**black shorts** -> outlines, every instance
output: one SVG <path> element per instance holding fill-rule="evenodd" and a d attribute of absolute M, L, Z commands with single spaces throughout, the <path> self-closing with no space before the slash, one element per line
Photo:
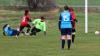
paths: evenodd
<path fill-rule="evenodd" d="M 27 26 L 21 26 L 20 24 L 20 31 L 22 31 L 25 27 L 30 28 L 32 27 L 28 24 Z"/>
<path fill-rule="evenodd" d="M 71 35 L 72 31 L 72 28 L 62 28 L 61 31 L 61 35 Z"/>
<path fill-rule="evenodd" d="M 42 30 L 35 28 L 37 27 L 33 27 L 31 30 L 31 34 L 29 35 L 37 35 L 35 34 L 41 31 Z"/>
<path fill-rule="evenodd" d="M 42 30 L 35 28 L 37 27 L 33 27 L 31 31 L 32 32 L 40 32 Z"/>
<path fill-rule="evenodd" d="M 72 29 L 72 32 L 76 32 L 76 29 Z"/>

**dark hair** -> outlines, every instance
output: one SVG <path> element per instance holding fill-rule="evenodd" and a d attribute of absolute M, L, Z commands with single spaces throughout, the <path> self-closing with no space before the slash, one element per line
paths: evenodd
<path fill-rule="evenodd" d="M 27 15 L 29 12 L 30 11 L 26 9 L 24 15 Z"/>
<path fill-rule="evenodd" d="M 68 10 L 69 8 L 66 4 L 64 7 L 64 10 Z"/>
<path fill-rule="evenodd" d="M 7 27 L 8 24 L 5 24 L 3 27 L 3 35 L 6 36 L 4 29 L 6 27 Z"/>
<path fill-rule="evenodd" d="M 3 27 L 3 31 L 4 29 L 8 24 L 5 24 Z"/>
<path fill-rule="evenodd" d="M 75 10 L 71 7 L 69 7 L 69 11 L 73 11 Z"/>
<path fill-rule="evenodd" d="M 42 16 L 39 18 L 44 19 L 46 19 Z"/>

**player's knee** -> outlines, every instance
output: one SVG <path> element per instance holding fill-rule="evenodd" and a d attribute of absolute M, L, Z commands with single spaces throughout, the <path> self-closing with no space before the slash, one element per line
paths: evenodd
<path fill-rule="evenodd" d="M 71 35 L 67 35 L 67 39 L 70 40 L 71 40 Z"/>
<path fill-rule="evenodd" d="M 61 40 L 65 40 L 66 38 L 66 36 L 61 36 Z"/>

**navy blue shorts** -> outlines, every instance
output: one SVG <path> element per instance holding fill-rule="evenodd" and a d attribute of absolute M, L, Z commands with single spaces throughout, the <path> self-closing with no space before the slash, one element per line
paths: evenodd
<path fill-rule="evenodd" d="M 12 36 L 20 34 L 19 33 L 19 31 L 15 30 L 13 30 L 12 35 Z"/>
<path fill-rule="evenodd" d="M 72 31 L 72 28 L 62 28 L 61 31 L 61 35 L 71 35 Z"/>

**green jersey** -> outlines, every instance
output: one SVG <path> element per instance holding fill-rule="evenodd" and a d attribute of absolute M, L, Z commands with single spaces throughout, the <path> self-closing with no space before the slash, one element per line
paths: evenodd
<path fill-rule="evenodd" d="M 46 25 L 45 21 L 41 22 L 41 19 L 35 19 L 32 23 L 36 28 L 41 30 L 42 31 L 46 31 Z"/>

